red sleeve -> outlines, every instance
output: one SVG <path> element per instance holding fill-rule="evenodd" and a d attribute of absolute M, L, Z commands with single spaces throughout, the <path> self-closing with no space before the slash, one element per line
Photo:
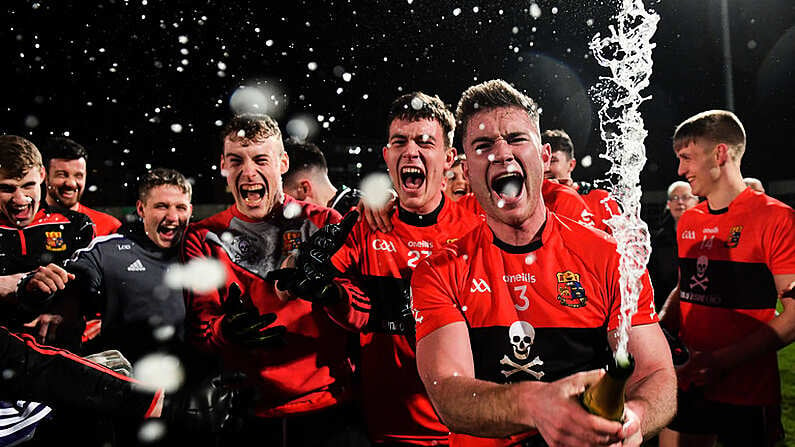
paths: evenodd
<path fill-rule="evenodd" d="M 782 212 L 777 214 L 774 222 L 766 226 L 767 231 L 763 234 L 763 246 L 766 250 L 765 256 L 768 267 L 773 275 L 795 273 L 795 212 L 790 208 L 786 208 Z"/>
<path fill-rule="evenodd" d="M 345 243 L 330 260 L 335 268 L 341 272 L 343 276 L 335 279 L 335 283 L 343 290 L 343 296 L 341 301 L 335 304 L 327 306 L 327 310 L 331 318 L 340 325 L 349 330 L 358 331 L 366 325 L 369 319 L 371 307 L 370 300 L 355 283 L 356 279 L 362 270 L 360 267 L 362 246 L 366 241 L 366 223 L 363 218 L 354 226 Z"/>
<path fill-rule="evenodd" d="M 416 325 L 416 340 L 418 341 L 435 330 L 452 323 L 465 320 L 459 307 L 453 282 L 455 277 L 455 258 L 450 247 L 420 262 L 411 278 L 411 303 Z"/>
<path fill-rule="evenodd" d="M 187 321 L 186 327 L 192 341 L 200 349 L 210 352 L 214 352 L 225 343 L 220 331 L 220 322 L 223 316 L 221 294 L 218 289 L 209 292 L 201 293 L 185 289 Z M 184 264 L 195 258 L 212 257 L 225 257 L 226 253 L 214 253 L 211 247 L 204 238 L 208 230 L 189 227 L 184 239 L 182 256 Z M 234 271 L 228 267 L 228 263 L 224 263 L 227 273 L 227 286 L 234 281 Z M 224 291 L 229 289 L 225 286 Z"/>

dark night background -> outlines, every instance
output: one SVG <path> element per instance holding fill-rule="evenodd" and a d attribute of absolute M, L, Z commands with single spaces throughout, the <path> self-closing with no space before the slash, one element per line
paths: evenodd
<path fill-rule="evenodd" d="M 436 95 L 454 106 L 465 87 L 490 78 L 504 78 L 536 99 L 543 106 L 542 128 L 565 128 L 573 137 L 578 159 L 591 154 L 594 164 L 574 170 L 575 179 L 600 179 L 608 165 L 596 155 L 602 150 L 597 117 L 587 90 L 606 72 L 589 53 L 587 44 L 598 31 L 605 35 L 619 2 L 543 1 L 431 1 L 427 0 L 290 2 L 113 0 L 89 1 L 5 0 L 6 12 L 1 34 L 4 87 L 0 131 L 37 139 L 64 132 L 90 149 L 89 186 L 83 201 L 91 207 L 132 205 L 136 178 L 150 166 L 175 167 L 195 180 L 195 204 L 228 202 L 217 166 L 220 148 L 217 132 L 231 114 L 230 97 L 242 85 L 268 92 L 268 100 L 259 105 L 278 119 L 286 135 L 300 122 L 311 124 L 309 139 L 323 148 L 330 162 L 333 181 L 356 185 L 360 175 L 381 168 L 380 150 L 386 138 L 386 109 L 395 96 L 418 89 Z M 790 0 L 728 0 L 734 106 L 748 133 L 748 151 L 743 160 L 743 175 L 762 178 L 770 194 L 793 204 L 793 98 L 795 94 L 795 4 Z M 677 177 L 670 137 L 676 124 L 696 112 L 727 106 L 719 0 L 646 1 L 661 17 L 655 37 L 653 84 L 642 93 L 654 97 L 641 107 L 649 134 L 645 142 L 649 159 L 641 182 L 648 202 L 660 202 L 659 192 Z"/>

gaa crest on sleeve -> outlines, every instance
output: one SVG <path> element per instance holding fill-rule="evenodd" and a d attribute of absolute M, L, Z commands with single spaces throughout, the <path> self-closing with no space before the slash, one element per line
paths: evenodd
<path fill-rule="evenodd" d="M 561 305 L 573 308 L 577 308 L 584 307 L 587 302 L 587 298 L 585 290 L 581 284 L 580 279 L 580 274 L 567 270 L 556 274 L 558 286 L 558 294 L 557 298 Z"/>
<path fill-rule="evenodd" d="M 504 375 L 507 381 L 520 380 L 526 379 L 525 375 L 530 375 L 539 381 L 546 374 L 538 368 L 544 364 L 544 363 L 537 354 L 532 360 L 528 360 L 531 356 L 531 352 L 535 339 L 535 330 L 531 324 L 525 321 L 515 321 L 508 329 L 509 346 L 511 346 L 511 352 L 503 356 L 499 363 L 502 367 L 501 373 Z"/>

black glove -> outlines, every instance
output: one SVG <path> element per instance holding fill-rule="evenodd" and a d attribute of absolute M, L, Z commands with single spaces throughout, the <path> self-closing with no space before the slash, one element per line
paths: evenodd
<path fill-rule="evenodd" d="M 334 224 L 327 224 L 317 231 L 298 247 L 298 254 L 296 260 L 296 267 L 279 269 L 268 273 L 265 280 L 278 281 L 278 290 L 287 291 L 298 297 L 322 304 L 332 303 L 339 299 L 339 290 L 331 281 L 341 274 L 331 264 L 330 259 L 344 244 L 349 234 L 359 217 L 359 211 L 353 210 L 347 213 L 341 222 Z"/>
<path fill-rule="evenodd" d="M 677 367 L 684 365 L 690 358 L 690 354 L 686 345 L 675 335 L 670 332 L 664 327 L 661 326 L 662 330 L 669 345 L 671 352 L 674 366 Z"/>
<path fill-rule="evenodd" d="M 286 330 L 285 326 L 276 326 L 270 327 L 276 319 L 275 313 L 260 314 L 248 296 L 243 296 L 240 287 L 237 283 L 231 283 L 226 299 L 223 304 L 224 316 L 220 325 L 223 336 L 233 342 L 250 347 L 269 347 L 284 343 L 283 337 Z"/>
<path fill-rule="evenodd" d="M 175 422 L 191 432 L 207 432 L 216 433 L 240 431 L 248 408 L 244 401 L 244 396 L 247 392 L 242 387 L 245 377 L 244 373 L 223 373 L 206 379 L 196 385 L 173 396 L 166 396 L 164 404 L 164 413 L 167 418 Z"/>

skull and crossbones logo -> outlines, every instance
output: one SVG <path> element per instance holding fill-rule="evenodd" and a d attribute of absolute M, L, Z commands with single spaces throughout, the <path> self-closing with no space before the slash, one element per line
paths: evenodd
<path fill-rule="evenodd" d="M 527 360 L 530 355 L 530 349 L 534 343 L 535 331 L 533 327 L 530 323 L 523 321 L 515 321 L 509 328 L 509 341 L 512 346 L 513 356 L 520 361 Z M 500 362 L 501 365 L 507 365 L 513 369 L 500 371 L 507 378 L 521 371 L 533 376 L 535 379 L 540 380 L 544 373 L 543 371 L 535 371 L 530 368 L 545 364 L 537 355 L 534 359 L 527 363 L 514 362 L 508 355 L 504 355 Z"/>
<path fill-rule="evenodd" d="M 695 275 L 691 276 L 690 288 L 692 289 L 697 286 L 701 288 L 702 291 L 705 291 L 708 285 L 709 279 L 706 275 L 706 271 L 708 266 L 708 258 L 702 255 L 697 258 L 697 270 Z"/>

